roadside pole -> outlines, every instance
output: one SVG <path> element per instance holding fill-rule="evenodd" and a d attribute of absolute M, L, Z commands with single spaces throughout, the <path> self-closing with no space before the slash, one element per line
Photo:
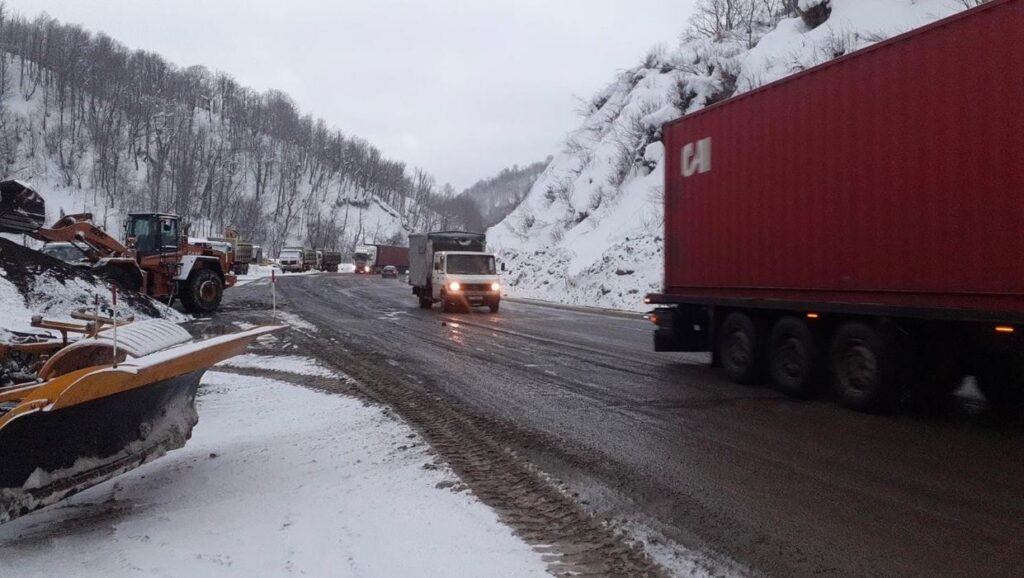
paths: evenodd
<path fill-rule="evenodd" d="M 113 320 L 113 367 L 117 369 L 118 361 L 118 327 L 117 304 L 117 289 L 116 285 L 112 285 L 112 298 Z"/>
<path fill-rule="evenodd" d="M 272 293 L 272 302 L 273 318 L 276 322 L 277 317 L 276 314 L 276 271 L 272 268 L 272 277 L 271 281 Z"/>

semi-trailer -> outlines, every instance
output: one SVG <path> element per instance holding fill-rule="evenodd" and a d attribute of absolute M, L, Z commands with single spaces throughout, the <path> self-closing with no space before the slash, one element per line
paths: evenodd
<path fill-rule="evenodd" d="M 662 292 L 649 295 L 656 351 L 708 351 L 733 381 L 749 384 L 766 380 L 792 396 L 811 396 L 829 382 L 843 404 L 865 412 L 887 408 L 907 394 L 930 396 L 950 393 L 970 374 L 995 408 L 1024 404 L 1024 65 L 1024 0 L 996 0 L 688 115 L 664 126 L 665 166 L 664 282 Z"/>
<path fill-rule="evenodd" d="M 374 267 L 374 271 L 378 273 L 382 271 L 385 266 L 393 266 L 400 272 L 407 272 L 409 268 L 409 247 L 397 246 L 377 245 L 376 261 Z"/>

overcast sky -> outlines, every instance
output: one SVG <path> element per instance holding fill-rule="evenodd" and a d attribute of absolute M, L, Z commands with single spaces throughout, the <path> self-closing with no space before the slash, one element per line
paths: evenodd
<path fill-rule="evenodd" d="M 441 183 L 449 181 L 459 190 L 512 164 L 538 161 L 555 152 L 565 134 L 577 124 L 576 97 L 587 98 L 612 80 L 615 72 L 635 65 L 650 47 L 660 42 L 674 44 L 684 28 L 695 0 L 360 0 L 5 0 L 9 7 L 29 17 L 44 11 L 60 20 L 103 31 L 131 47 L 159 52 L 180 66 L 199 64 L 234 75 L 241 83 L 258 89 L 279 88 L 292 96 L 301 109 L 348 133 L 365 137 L 389 157 L 429 170 Z"/>

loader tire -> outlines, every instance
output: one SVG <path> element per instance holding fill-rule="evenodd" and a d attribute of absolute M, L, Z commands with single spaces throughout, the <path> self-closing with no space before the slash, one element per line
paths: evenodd
<path fill-rule="evenodd" d="M 221 279 L 215 272 L 209 269 L 202 269 L 192 273 L 182 285 L 179 294 L 183 307 L 190 313 L 199 314 L 206 314 L 214 312 L 218 309 L 223 296 L 224 285 Z"/>

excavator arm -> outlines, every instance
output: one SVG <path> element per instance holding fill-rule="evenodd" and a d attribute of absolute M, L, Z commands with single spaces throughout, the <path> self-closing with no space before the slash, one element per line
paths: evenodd
<path fill-rule="evenodd" d="M 50 228 L 41 228 L 25 233 L 33 238 L 45 242 L 65 242 L 80 243 L 86 245 L 89 249 L 85 254 L 92 263 L 105 258 L 125 256 L 128 249 L 118 241 L 91 223 L 92 215 L 88 213 L 81 214 L 69 215 L 62 218 Z"/>

